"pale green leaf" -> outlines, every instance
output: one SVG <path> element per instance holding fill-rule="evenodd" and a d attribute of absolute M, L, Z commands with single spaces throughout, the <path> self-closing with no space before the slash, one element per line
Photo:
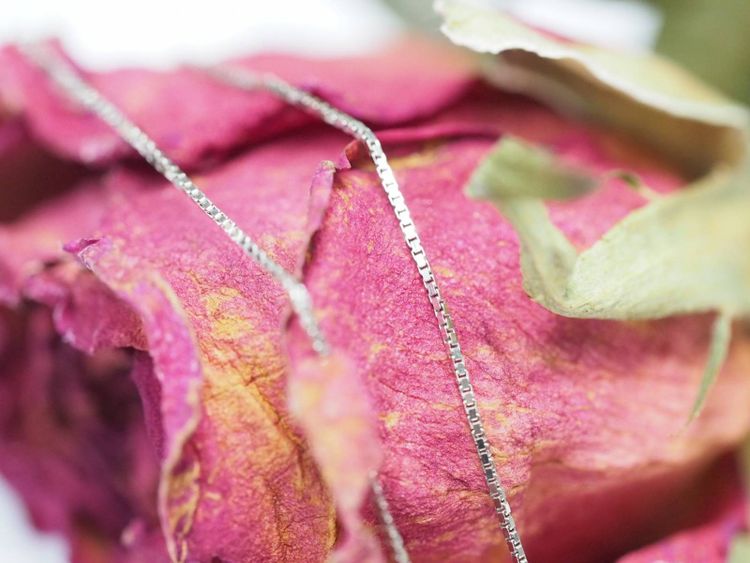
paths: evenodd
<path fill-rule="evenodd" d="M 690 417 L 691 421 L 695 419 L 700 413 L 719 372 L 725 361 L 728 353 L 731 339 L 731 330 L 732 318 L 730 314 L 722 313 L 716 317 L 712 331 L 712 337 L 707 362 L 704 370 L 699 389 Z"/>
<path fill-rule="evenodd" d="M 704 80 L 746 103 L 750 101 L 750 34 L 746 33 L 750 26 L 750 2 L 746 0 L 649 0 L 663 10 L 664 20 L 656 47 L 658 51 L 679 62 Z"/>
<path fill-rule="evenodd" d="M 728 563 L 750 563 L 750 535 L 746 534 L 742 534 L 735 537 L 732 541 L 729 554 L 727 559 Z"/>
<path fill-rule="evenodd" d="M 648 143 L 676 160 L 688 172 L 696 176 L 706 173 L 719 161 L 737 163 L 743 158 L 745 146 L 744 133 L 749 119 L 746 109 L 726 99 L 672 63 L 653 54 L 618 52 L 556 39 L 532 29 L 505 15 L 502 11 L 460 0 L 439 0 L 436 5 L 444 20 L 442 31 L 455 43 L 479 52 L 503 56 L 489 58 L 489 76 L 504 89 L 521 91 L 565 111 L 577 113 L 615 127 Z"/>
<path fill-rule="evenodd" d="M 558 314 L 574 317 L 617 319 L 652 319 L 687 313 L 722 311 L 734 316 L 750 313 L 750 220 L 750 187 L 746 166 L 739 171 L 717 171 L 706 179 L 672 194 L 662 197 L 631 213 L 607 232 L 602 238 L 571 261 L 569 257 L 571 245 L 561 242 L 565 237 L 550 221 L 538 194 L 543 192 L 545 200 L 571 197 L 568 181 L 538 187 L 538 178 L 550 178 L 550 172 L 538 171 L 528 174 L 526 183 L 519 176 L 519 169 L 555 159 L 551 153 L 505 136 L 476 171 L 469 182 L 468 195 L 493 201 L 512 223 L 521 241 L 524 282 L 532 298 Z M 549 264 L 555 264 L 558 273 L 553 276 L 543 275 Z M 520 159 L 526 163 L 522 166 L 516 163 Z M 519 194 L 525 188 L 527 196 Z M 510 183 L 501 179 L 512 178 Z"/>
<path fill-rule="evenodd" d="M 469 196 L 492 201 L 511 223 L 519 236 L 524 287 L 530 297 L 552 312 L 568 317 L 628 320 L 661 318 L 679 314 L 709 312 L 718 313 L 705 370 L 692 415 L 697 415 L 726 357 L 731 335 L 731 319 L 750 314 L 750 173 L 747 164 L 733 171 L 718 170 L 704 180 L 671 194 L 655 198 L 647 205 L 630 213 L 590 247 L 579 253 L 548 216 L 543 199 L 566 199 L 591 189 L 594 180 L 560 162 L 552 153 L 511 137 L 504 137 L 474 172 L 467 187 Z"/>
<path fill-rule="evenodd" d="M 505 136 L 498 149 L 491 152 L 486 156 L 481 168 L 481 182 L 474 183 L 471 188 L 473 197 L 494 197 L 501 193 L 504 200 L 515 197 L 550 199 L 564 199 L 577 197 L 583 195 L 596 187 L 597 181 L 587 172 L 562 163 L 555 155 L 543 150 L 538 150 L 521 140 L 511 136 Z M 487 188 L 487 193 L 481 192 Z"/>

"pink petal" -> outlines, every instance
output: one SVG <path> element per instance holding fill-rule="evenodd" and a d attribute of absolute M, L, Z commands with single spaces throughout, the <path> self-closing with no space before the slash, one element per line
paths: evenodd
<path fill-rule="evenodd" d="M 63 532 L 71 541 L 75 561 L 103 560 L 118 550 L 120 531 L 136 516 L 152 529 L 156 523 L 155 507 L 152 501 L 157 485 L 157 463 L 144 431 L 139 398 L 128 381 L 129 355 L 121 350 L 110 350 L 92 356 L 84 355 L 61 342 L 54 332 L 49 312 L 42 307 L 26 305 L 21 313 L 2 312 L 3 324 L 12 327 L 11 336 L 0 349 L 0 361 L 3 366 L 0 391 L 0 472 L 23 496 L 33 522 L 41 529 Z M 96 559 L 87 558 L 85 545 L 96 546 Z"/>
<path fill-rule="evenodd" d="M 88 75 L 92 83 L 156 140 L 157 144 L 181 165 L 189 166 L 223 155 L 235 145 L 260 141 L 314 120 L 297 110 L 292 109 L 265 92 L 247 93 L 221 84 L 195 69 L 179 69 L 165 74 L 135 69 Z M 382 123 L 393 123 L 425 116 L 457 99 L 474 80 L 467 58 L 446 47 L 413 40 L 396 46 L 388 53 L 369 58 L 318 62 L 312 71 L 309 61 L 283 56 L 258 56 L 235 62 L 258 71 L 270 71 L 317 92 L 359 117 Z M 40 71 L 33 67 L 14 49 L 9 47 L 0 52 L 0 88 L 5 88 L 8 105 L 23 113 L 34 135 L 61 155 L 87 163 L 103 163 L 132 153 L 108 127 L 61 96 Z M 423 72 L 416 81 L 413 72 L 427 57 L 432 61 L 430 73 Z M 372 87 L 384 82 L 391 86 L 387 89 Z M 400 93 L 394 100 L 393 92 Z"/>
<path fill-rule="evenodd" d="M 382 456 L 375 415 L 369 402 L 367 393 L 353 364 L 344 356 L 339 354 L 325 357 L 309 357 L 299 360 L 289 373 L 288 393 L 291 413 L 300 423 L 323 478 L 331 490 L 343 530 L 344 537 L 332 556 L 336 562 L 381 562 L 385 560 L 375 537 L 362 520 L 361 511 L 370 490 L 371 477 L 379 468 Z"/>
<path fill-rule="evenodd" d="M 139 374 L 139 386 L 146 391 L 146 406 L 161 412 L 147 414 L 151 436 L 160 439 L 153 427 L 161 420 L 164 449 L 159 511 L 175 557 L 242 559 L 248 552 L 262 558 L 280 556 L 293 546 L 306 545 L 305 553 L 324 555 L 333 541 L 333 514 L 327 492 L 322 487 L 309 454 L 287 418 L 284 394 L 284 359 L 281 349 L 281 329 L 288 313 L 285 297 L 276 283 L 247 258 L 181 194 L 171 188 L 153 189 L 140 173 L 122 172 L 109 181 L 120 190 L 102 224 L 107 233 L 78 251 L 80 258 L 92 272 L 135 311 L 142 324 L 157 384 Z M 313 171 L 325 153 L 335 155 L 344 142 L 338 135 L 325 132 L 310 138 L 291 138 L 250 152 L 198 179 L 214 200 L 259 239 L 267 250 L 291 270 L 300 264 L 306 248 L 311 189 L 317 202 L 330 189 L 333 167 L 326 163 L 314 178 Z M 97 292 L 83 291 L 90 298 L 65 305 L 76 341 L 87 342 L 87 309 L 93 309 Z M 111 308 L 98 312 L 103 320 L 109 315 L 125 318 Z M 286 190 L 285 198 L 279 199 L 279 186 Z"/>
<path fill-rule="evenodd" d="M 449 138 L 422 142 L 424 129 L 401 130 L 387 147 L 447 301 L 455 319 L 487 428 L 532 561 L 596 561 L 637 544 L 646 533 L 647 515 L 665 510 L 675 495 L 691 490 L 704 467 L 724 448 L 741 440 L 750 422 L 745 405 L 750 397 L 750 384 L 742 374 L 748 368 L 747 339 L 740 338 L 706 415 L 686 433 L 683 427 L 693 399 L 708 342 L 709 318 L 694 318 L 635 324 L 574 320 L 557 317 L 530 301 L 521 288 L 517 241 L 511 228 L 493 208 L 465 199 L 462 188 L 472 170 L 496 139 L 476 134 L 476 126 L 490 122 L 521 135 L 524 128 L 515 120 L 513 100 L 498 95 L 492 112 L 460 113 L 461 120 L 477 120 L 465 137 L 453 126 Z M 383 478 L 396 521 L 415 560 L 491 560 L 505 553 L 433 314 L 391 210 L 368 160 L 355 160 L 355 168 L 337 173 L 328 214 L 317 236 L 305 279 L 320 311 L 324 331 L 337 349 L 345 349 L 367 381 L 385 432 Z M 552 117 L 539 106 L 525 105 L 532 139 L 543 133 L 546 143 L 593 169 L 626 167 L 642 174 L 662 190 L 674 189 L 680 181 L 613 138 Z M 556 222 L 583 244 L 594 240 L 615 221 L 644 201 L 615 182 L 589 199 L 552 210 Z M 551 126 L 540 132 L 532 126 L 545 122 Z"/>
<path fill-rule="evenodd" d="M 738 477 L 736 460 L 729 456 L 720 461 L 705 478 L 702 493 L 704 501 L 700 511 L 691 517 L 693 521 L 674 533 L 618 559 L 618 563 L 647 563 L 655 561 L 678 561 L 684 563 L 722 563 L 726 562 L 731 541 L 746 528 L 746 505 L 743 488 Z"/>

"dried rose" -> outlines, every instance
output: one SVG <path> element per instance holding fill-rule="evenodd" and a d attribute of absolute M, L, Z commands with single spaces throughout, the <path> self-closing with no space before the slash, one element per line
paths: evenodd
<path fill-rule="evenodd" d="M 19 205 L 3 225 L 0 263 L 7 335 L 21 335 L 17 322 L 27 323 L 30 345 L 19 349 L 5 336 L 2 354 L 23 365 L 33 363 L 52 341 L 75 365 L 42 363 L 37 380 L 27 381 L 2 364 L 3 398 L 38 394 L 32 405 L 56 416 L 39 433 L 25 408 L 2 421 L 0 468 L 21 490 L 35 514 L 54 513 L 45 525 L 64 530 L 79 549 L 78 560 L 319 561 L 331 556 L 376 560 L 387 555 L 374 540 L 383 538 L 358 475 L 382 458 L 380 476 L 395 519 L 414 561 L 496 561 L 507 557 L 430 307 L 364 148 L 265 94 L 235 91 L 191 70 L 160 73 L 129 71 L 89 75 L 90 80 L 156 139 L 231 216 L 286 268 L 303 273 L 335 355 L 330 366 L 311 363 L 308 341 L 292 322 L 283 292 L 176 191 L 146 168 L 98 119 L 82 112 L 11 48 L 0 53 L 0 99 L 4 103 L 0 163 L 13 179 L 4 192 Z M 681 172 L 611 128 L 582 124 L 522 96 L 502 92 L 481 81 L 471 60 L 445 48 L 412 43 L 370 60 L 315 62 L 279 57 L 252 58 L 237 63 L 278 73 L 374 125 L 388 151 L 458 327 L 488 429 L 531 561 L 597 561 L 613 559 L 662 540 L 668 548 L 711 537 L 717 562 L 742 522 L 736 472 L 726 456 L 750 427 L 750 384 L 742 374 L 750 365 L 750 339 L 737 334 L 723 372 L 701 417 L 685 431 L 684 416 L 692 402 L 708 343 L 710 319 L 702 316 L 639 323 L 561 318 L 530 300 L 522 289 L 518 242 L 510 224 L 490 205 L 466 198 L 462 187 L 501 134 L 545 146 L 587 171 L 628 169 L 657 191 L 677 191 L 685 181 Z M 601 190 L 551 210 L 555 223 L 580 246 L 588 245 L 644 201 L 613 176 Z M 75 401 L 52 410 L 60 384 L 103 407 L 78 427 L 63 420 L 82 411 Z M 122 444 L 147 434 L 154 453 L 134 449 L 123 455 L 130 467 L 143 463 L 143 472 L 124 471 Z M 81 382 L 100 374 L 106 391 L 124 399 L 100 398 Z M 134 390 L 121 373 L 128 367 L 142 402 L 143 423 L 132 415 Z M 114 414 L 129 415 L 116 434 L 94 433 Z M 30 471 L 48 456 L 66 470 L 39 474 Z M 63 453 L 52 447 L 62 436 L 72 443 Z M 122 505 L 114 512 L 107 495 L 118 495 Z M 124 483 L 99 466 L 126 473 Z M 41 184 L 34 197 L 24 202 L 23 193 Z M 62 171 L 39 181 L 39 170 Z M 75 364 L 93 360 L 101 371 Z M 5 450 L 6 443 L 38 446 Z M 55 324 L 36 327 L 34 316 Z"/>

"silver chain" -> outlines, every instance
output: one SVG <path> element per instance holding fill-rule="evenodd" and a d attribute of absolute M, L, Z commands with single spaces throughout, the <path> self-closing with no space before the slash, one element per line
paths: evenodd
<path fill-rule="evenodd" d="M 246 233 L 219 208 L 206 195 L 172 160 L 168 158 L 148 135 L 130 120 L 113 104 L 84 80 L 59 56 L 47 47 L 38 45 L 25 45 L 20 48 L 26 57 L 46 72 L 49 77 L 71 97 L 108 124 L 152 166 L 176 187 L 187 195 L 237 245 L 253 260 L 279 283 L 285 291 L 295 314 L 310 340 L 312 348 L 320 355 L 328 355 L 330 349 L 315 316 L 311 297 L 305 285 L 275 261 Z M 380 517 L 389 539 L 393 556 L 397 563 L 409 563 L 410 559 L 404 545 L 403 539 L 395 524 L 377 474 L 372 474 L 370 480 L 371 488 Z"/>
<path fill-rule="evenodd" d="M 237 68 L 217 68 L 208 70 L 212 75 L 225 82 L 243 89 L 263 89 L 272 93 L 285 101 L 319 117 L 325 122 L 354 137 L 365 145 L 376 168 L 378 177 L 392 207 L 405 241 L 415 263 L 441 331 L 453 369 L 468 423 L 499 523 L 513 559 L 517 563 L 528 563 L 506 494 L 500 482 L 491 448 L 482 422 L 473 388 L 450 313 L 442 297 L 433 271 L 428 260 L 404 197 L 380 143 L 373 131 L 362 122 L 339 110 L 319 98 L 293 86 L 273 75 L 267 74 L 256 74 Z"/>

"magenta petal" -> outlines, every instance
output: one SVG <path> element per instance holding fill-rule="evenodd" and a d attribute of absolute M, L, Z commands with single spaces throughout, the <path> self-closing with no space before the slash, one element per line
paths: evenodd
<path fill-rule="evenodd" d="M 263 92 L 249 93 L 222 85 L 196 70 L 181 69 L 165 73 L 131 70 L 89 75 L 90 80 L 156 140 L 157 144 L 181 165 L 190 166 L 225 153 L 234 146 L 266 138 L 310 122 L 310 118 Z M 387 124 L 423 117 L 456 100 L 474 80 L 467 60 L 452 49 L 424 42 L 413 41 L 395 47 L 390 53 L 372 58 L 317 62 L 313 74 L 308 61 L 283 56 L 259 56 L 241 60 L 242 64 L 259 71 L 272 71 L 320 94 L 362 118 Z M 0 65 L 5 67 L 0 77 L 0 89 L 4 89 L 12 107 L 23 114 L 35 136 L 66 157 L 86 163 L 103 163 L 132 153 L 106 125 L 62 97 L 46 78 L 12 47 L 0 51 Z M 432 58 L 433 66 L 415 82 L 414 71 L 426 57 Z M 372 86 L 385 80 L 392 86 L 388 91 Z M 399 91 L 400 95 L 394 98 L 392 91 Z"/>
<path fill-rule="evenodd" d="M 703 505 L 690 524 L 650 545 L 637 550 L 619 559 L 617 563 L 649 563 L 655 561 L 662 561 L 686 563 L 725 563 L 732 540 L 746 529 L 747 521 L 745 493 L 738 477 L 736 460 L 730 457 L 724 459 L 707 475 L 702 494 L 703 498 Z"/>
<path fill-rule="evenodd" d="M 336 506 L 344 537 L 332 555 L 334 561 L 345 563 L 385 561 L 377 540 L 362 518 L 363 505 L 369 494 L 371 480 L 380 468 L 382 453 L 375 415 L 366 390 L 353 363 L 341 353 L 323 357 L 310 357 L 299 359 L 289 372 L 288 392 L 291 413 L 300 423 L 323 478 L 331 491 Z"/>
<path fill-rule="evenodd" d="M 86 267 L 137 314 L 154 371 L 137 372 L 136 380 L 144 398 L 149 433 L 163 452 L 159 509 L 174 558 L 243 560 L 249 554 L 260 559 L 281 557 L 291 546 L 306 545 L 305 553 L 324 558 L 334 540 L 335 513 L 306 447 L 288 419 L 284 394 L 285 359 L 281 347 L 282 328 L 289 311 L 279 285 L 245 256 L 180 193 L 170 188 L 152 189 L 153 181 L 138 173 L 124 171 L 110 179 L 110 185 L 126 197 L 116 195 L 101 229 L 107 234 L 75 248 Z M 229 164 L 196 179 L 207 192 L 291 271 L 302 263 L 307 242 L 330 191 L 334 165 L 318 165 L 326 154 L 336 155 L 345 142 L 339 135 L 319 130 L 312 138 L 291 138 L 239 156 Z M 66 310 L 79 342 L 86 342 L 88 311 L 97 310 L 97 292 L 88 290 Z M 100 310 L 100 322 L 127 326 L 126 317 L 111 307 Z M 289 196 L 279 199 L 279 185 Z"/>
<path fill-rule="evenodd" d="M 115 556 L 119 551 L 119 533 L 135 516 L 151 529 L 159 529 L 153 501 L 158 477 L 158 464 L 144 430 L 139 398 L 128 380 L 129 353 L 113 349 L 89 357 L 62 343 L 54 332 L 49 312 L 40 306 L 27 305 L 21 313 L 2 313 L 2 323 L 12 325 L 12 335 L 0 349 L 0 361 L 3 366 L 0 388 L 0 471 L 19 492 L 25 501 L 33 522 L 42 529 L 60 532 L 70 538 L 74 560 L 92 562 Z"/>
<path fill-rule="evenodd" d="M 517 135 L 525 132 L 513 112 L 524 103 L 497 94 L 494 108 L 472 112 L 458 106 L 438 118 L 454 125 L 442 130 L 448 137 L 425 140 L 423 126 L 388 133 L 394 141 L 385 144 L 455 321 L 485 421 L 531 560 L 598 561 L 629 549 L 650 532 L 646 515 L 666 512 L 673 497 L 691 490 L 701 472 L 727 444 L 736 444 L 744 436 L 750 420 L 743 404 L 750 399 L 750 383 L 742 375 L 747 366 L 746 339 L 741 337 L 704 417 L 686 433 L 683 427 L 706 351 L 710 320 L 703 317 L 637 324 L 560 319 L 529 300 L 522 288 L 518 263 L 518 243 L 512 229 L 492 207 L 466 199 L 462 188 L 475 165 L 496 140 L 476 131 L 488 121 Z M 415 560 L 500 560 L 505 551 L 434 316 L 417 271 L 370 162 L 352 148 L 353 168 L 337 172 L 328 213 L 315 239 L 305 278 L 319 311 L 323 328 L 335 349 L 345 349 L 364 378 L 381 420 L 385 457 L 382 474 L 395 519 Z M 525 105 L 528 134 L 592 170 L 626 167 L 640 172 L 662 190 L 673 190 L 681 181 L 612 137 L 554 117 L 538 106 Z M 635 193 L 613 182 L 587 199 L 553 209 L 553 218 L 581 244 L 590 243 L 623 215 L 644 203 Z M 290 347 L 307 345 L 293 336 Z M 689 495 L 691 511 L 700 499 Z"/>

